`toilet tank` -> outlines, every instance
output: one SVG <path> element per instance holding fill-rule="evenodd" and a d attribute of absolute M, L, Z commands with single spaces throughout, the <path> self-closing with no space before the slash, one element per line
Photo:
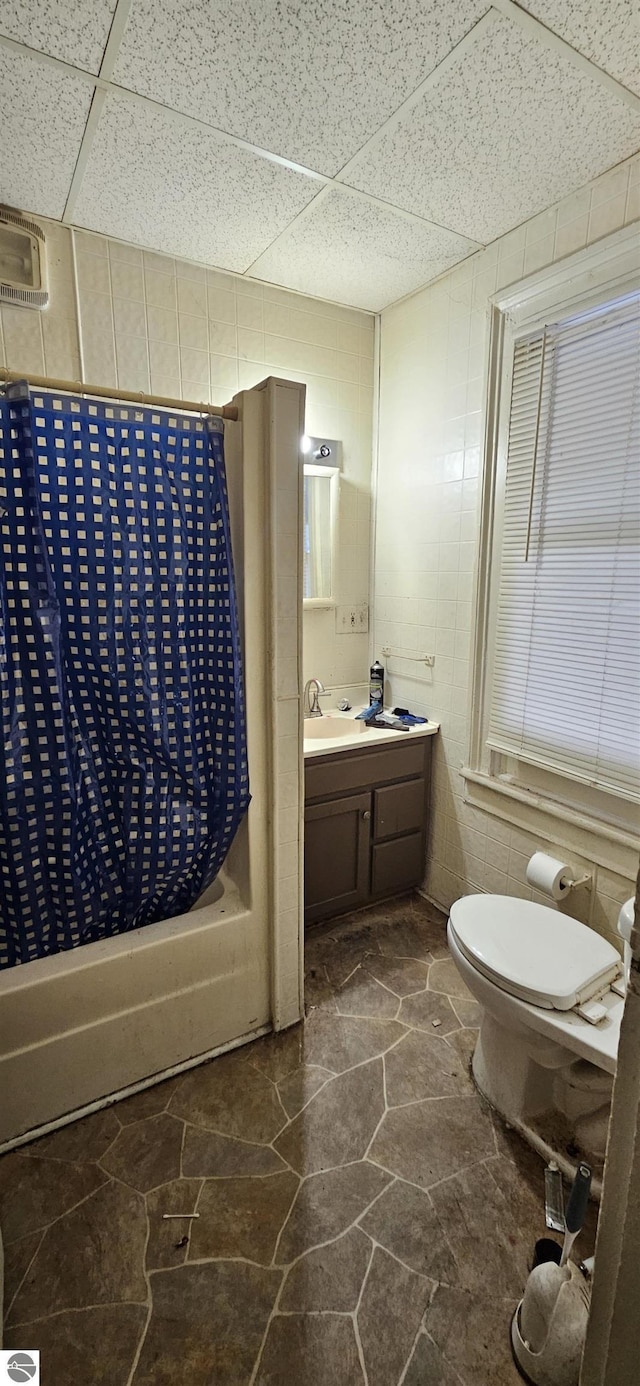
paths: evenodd
<path fill-rule="evenodd" d="M 620 910 L 617 927 L 619 933 L 626 943 L 630 943 L 631 933 L 634 926 L 634 916 L 635 902 L 633 897 L 623 904 Z"/>

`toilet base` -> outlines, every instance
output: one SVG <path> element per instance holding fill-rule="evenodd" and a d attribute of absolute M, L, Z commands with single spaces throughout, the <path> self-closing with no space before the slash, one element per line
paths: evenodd
<path fill-rule="evenodd" d="M 547 1160 L 554 1159 L 567 1176 L 573 1178 L 577 1161 L 585 1160 L 593 1170 L 592 1192 L 599 1199 L 613 1083 L 611 1076 L 559 1046 L 538 1036 L 515 1032 L 484 1011 L 472 1064 L 472 1073 L 478 1089 L 496 1112 Z"/>

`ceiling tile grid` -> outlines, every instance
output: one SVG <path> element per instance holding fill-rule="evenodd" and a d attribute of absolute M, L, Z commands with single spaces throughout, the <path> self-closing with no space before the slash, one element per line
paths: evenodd
<path fill-rule="evenodd" d="M 449 67 L 444 77 L 436 77 L 419 102 L 348 169 L 348 183 L 482 242 L 489 242 L 634 152 L 640 142 L 640 116 L 567 61 L 563 54 L 550 51 L 495 10 L 457 67 Z"/>
<path fill-rule="evenodd" d="M 28 47 L 76 66 L 94 74 L 98 74 L 117 0 L 2 0 L 0 11 L 0 34 L 23 43 Z"/>
<path fill-rule="evenodd" d="M 92 87 L 59 69 L 43 65 L 37 58 L 0 47 L 0 129 L 2 133 L 2 148 L 0 156 L 0 201 L 56 219 L 62 218 L 92 99 Z"/>
<path fill-rule="evenodd" d="M 640 17 L 636 0 L 567 0 L 521 0 L 522 6 L 548 27 L 565 39 L 575 49 L 636 93 L 640 95 Z"/>
<path fill-rule="evenodd" d="M 242 273 L 318 192 L 321 185 L 315 179 L 255 155 L 205 128 L 162 108 L 110 90 L 96 130 L 73 218 L 80 226 L 162 251 Z"/>
<path fill-rule="evenodd" d="M 478 248 L 476 244 L 445 230 L 405 218 L 390 206 L 386 207 L 366 201 L 347 188 L 331 187 L 251 266 L 251 274 L 320 298 L 337 298 L 372 312 L 417 288 Z"/>
<path fill-rule="evenodd" d="M 3 133 L 0 199 L 31 212 L 65 220 L 124 240 L 372 312 L 405 295 L 635 152 L 640 138 L 640 66 L 640 25 L 634 22 L 635 0 L 495 0 L 496 10 L 484 0 L 3 0 L 0 15 L 0 117 Z M 101 91 L 87 124 L 95 78 Z"/>
<path fill-rule="evenodd" d="M 114 81 L 317 171 L 333 176 L 475 24 L 488 7 L 487 0 L 458 0 L 448 5 L 439 0 L 293 0 L 195 0 L 177 9 L 173 0 L 135 0 L 115 64 Z"/>

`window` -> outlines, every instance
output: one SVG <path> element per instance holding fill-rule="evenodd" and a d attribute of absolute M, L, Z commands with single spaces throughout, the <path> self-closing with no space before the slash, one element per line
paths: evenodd
<path fill-rule="evenodd" d="M 305 606 L 332 606 L 335 601 L 335 576 L 337 537 L 337 520 L 339 469 L 322 465 L 304 464 L 303 546 L 304 554 L 303 579 L 303 597 Z"/>
<path fill-rule="evenodd" d="M 595 294 L 592 275 L 562 273 L 551 286 L 538 279 L 539 292 L 518 305 L 495 310 L 493 356 L 497 387 L 489 435 L 496 438 L 485 491 L 484 554 L 476 664 L 475 768 L 497 785 L 519 787 L 623 828 L 635 827 L 640 796 L 640 295 L 625 282 L 625 253 L 616 265 L 604 263 Z"/>

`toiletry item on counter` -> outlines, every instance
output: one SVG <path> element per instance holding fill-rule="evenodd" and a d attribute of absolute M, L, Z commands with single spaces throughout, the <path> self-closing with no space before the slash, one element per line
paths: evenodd
<path fill-rule="evenodd" d="M 409 731 L 411 727 L 390 713 L 383 712 L 380 705 L 376 702 L 371 704 L 356 715 L 356 720 L 363 720 L 370 727 L 382 730 L 390 730 Z"/>
<path fill-rule="evenodd" d="M 381 710 L 383 706 L 385 669 L 376 659 L 370 668 L 370 679 L 369 683 L 370 705 L 378 704 Z"/>
<path fill-rule="evenodd" d="M 352 705 L 346 697 L 338 702 L 338 710 L 343 711 L 347 711 L 351 710 Z"/>
<path fill-rule="evenodd" d="M 383 730 L 389 730 L 410 731 L 410 726 L 390 713 L 384 713 L 378 703 L 373 703 L 356 715 L 356 720 L 364 720 L 367 726 Z"/>
<path fill-rule="evenodd" d="M 397 707 L 393 709 L 393 715 L 400 719 L 409 726 L 426 724 L 429 719 L 412 713 L 408 709 Z"/>
<path fill-rule="evenodd" d="M 363 720 L 368 724 L 377 716 L 380 709 L 378 703 L 373 703 L 355 715 L 355 720 Z"/>
<path fill-rule="evenodd" d="M 381 729 L 391 729 L 401 731 L 410 731 L 410 726 L 405 721 L 388 712 L 379 711 L 374 719 L 369 722 L 369 725 Z"/>

